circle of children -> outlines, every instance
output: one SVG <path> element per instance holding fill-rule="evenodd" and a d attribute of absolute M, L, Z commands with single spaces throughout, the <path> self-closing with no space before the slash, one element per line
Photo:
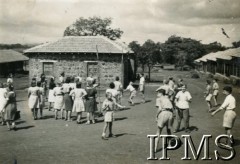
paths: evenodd
<path fill-rule="evenodd" d="M 49 111 L 51 110 L 52 106 L 55 113 L 55 120 L 59 119 L 58 114 L 60 111 L 61 113 L 60 119 L 65 119 L 65 121 L 72 121 L 71 118 L 72 112 L 76 112 L 77 116 L 77 124 L 83 123 L 81 119 L 83 111 L 87 113 L 87 125 L 92 123 L 95 124 L 95 114 L 97 110 L 97 88 L 100 84 L 96 84 L 96 79 L 89 77 L 85 80 L 87 84 L 84 90 L 82 87 L 82 78 L 78 76 L 74 77 L 65 77 L 64 71 L 59 78 L 58 83 L 55 83 L 54 77 L 51 77 L 48 87 L 49 91 L 48 93 Z M 190 132 L 189 127 L 189 113 L 190 103 L 192 99 L 191 95 L 187 90 L 187 86 L 182 79 L 179 79 L 177 85 L 171 76 L 168 80 L 164 80 L 162 85 L 156 90 L 157 94 L 156 104 L 157 110 L 156 120 L 158 128 L 157 135 L 158 135 L 155 146 L 155 151 L 157 151 L 158 141 L 163 128 L 166 127 L 168 135 L 170 135 L 173 122 L 173 116 L 176 115 L 177 124 L 174 133 L 179 132 L 182 119 L 183 121 L 185 132 Z M 125 91 L 130 91 L 129 101 L 130 105 L 135 105 L 133 100 L 137 92 L 131 81 L 125 90 L 124 90 L 119 78 L 120 77 L 116 77 L 115 81 L 110 83 L 109 87 L 106 91 L 106 99 L 103 101 L 100 113 L 104 113 L 104 120 L 105 124 L 103 130 L 102 139 L 107 140 L 106 133 L 108 127 L 109 129 L 109 137 L 116 137 L 112 132 L 112 124 L 114 119 L 113 115 L 115 110 L 126 108 L 127 107 L 121 105 L 122 92 Z M 225 109 L 223 120 L 223 126 L 225 129 L 226 134 L 231 135 L 231 130 L 233 126 L 236 116 L 235 110 L 236 106 L 236 101 L 232 94 L 232 88 L 228 86 L 223 88 L 223 93 L 226 97 L 222 105 L 218 109 L 214 110 L 210 100 L 213 99 L 216 107 L 218 104 L 217 99 L 219 92 L 219 86 L 216 79 L 213 80 L 213 85 L 211 85 L 211 81 L 207 80 L 207 85 L 205 95 L 205 99 L 209 108 L 209 111 L 213 117 L 218 112 Z M 12 75 L 10 75 L 5 86 L 0 82 L 0 111 L 2 119 L 2 124 L 7 124 L 8 130 L 16 129 L 15 121 L 17 108 L 16 101 L 16 96 L 13 85 Z M 42 74 L 39 80 L 35 77 L 32 79 L 31 86 L 28 90 L 28 104 L 34 120 L 41 119 L 43 116 L 43 109 L 45 104 L 46 94 L 46 78 L 44 74 Z M 142 103 L 145 103 L 145 98 L 144 94 L 145 88 L 145 81 L 144 74 L 140 74 L 139 91 L 142 99 Z M 40 111 L 40 116 L 38 119 L 38 111 Z M 65 116 L 63 116 L 64 110 L 65 112 Z"/>
<path fill-rule="evenodd" d="M 51 111 L 53 107 L 53 110 L 55 113 L 55 120 L 62 119 L 66 121 L 72 121 L 72 113 L 75 112 L 77 116 L 77 124 L 82 124 L 82 113 L 85 112 L 87 113 L 87 125 L 91 124 L 95 124 L 95 116 L 98 110 L 97 105 L 97 88 L 100 84 L 96 84 L 96 79 L 89 77 L 86 78 L 86 87 L 82 89 L 82 79 L 80 76 L 70 77 L 65 77 L 64 71 L 60 76 L 56 83 L 54 77 L 50 77 L 50 80 L 47 88 L 47 81 L 45 76 L 43 73 L 38 79 L 37 75 L 32 78 L 31 85 L 28 89 L 28 105 L 32 113 L 33 120 L 42 119 L 43 117 L 43 110 L 45 107 L 45 101 L 47 100 L 49 104 L 47 109 Z M 105 123 L 102 136 L 102 139 L 107 140 L 106 133 L 108 127 L 109 129 L 109 137 L 116 137 L 112 132 L 112 123 L 114 119 L 113 115 L 115 110 L 127 108 L 121 105 L 122 92 L 129 90 L 130 93 L 129 104 L 134 105 L 133 99 L 136 95 L 136 91 L 131 82 L 128 87 L 124 90 L 121 82 L 119 77 L 116 77 L 114 82 L 111 82 L 108 89 L 106 91 L 106 99 L 103 101 L 101 110 L 99 112 L 102 117 L 104 113 L 104 121 Z M 0 83 L 0 110 L 2 121 L 2 125 L 7 124 L 8 130 L 17 130 L 15 123 L 17 110 L 16 97 L 13 85 L 14 85 L 12 75 L 7 79 L 7 84 Z M 140 87 L 143 98 L 143 102 L 145 102 L 144 94 L 144 78 L 142 74 L 140 82 Z M 46 93 L 48 87 L 48 97 Z M 59 116 L 59 111 L 60 113 L 60 119 Z"/>

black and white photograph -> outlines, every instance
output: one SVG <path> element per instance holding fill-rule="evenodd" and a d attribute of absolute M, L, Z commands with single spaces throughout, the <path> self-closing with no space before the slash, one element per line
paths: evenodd
<path fill-rule="evenodd" d="M 240 81 L 240 0 L 79 0 L 0 0 L 0 164 L 141 164 L 174 163 L 178 164 L 201 163 L 225 163 L 238 164 L 240 159 Z"/>

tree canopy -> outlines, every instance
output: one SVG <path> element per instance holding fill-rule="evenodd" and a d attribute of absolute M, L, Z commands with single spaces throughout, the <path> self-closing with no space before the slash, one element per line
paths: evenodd
<path fill-rule="evenodd" d="M 136 41 L 132 41 L 129 45 L 129 47 L 133 50 L 136 55 L 136 59 L 137 65 L 141 67 L 144 71 L 145 66 L 149 66 L 149 70 L 152 65 L 163 63 L 174 64 L 181 67 L 185 65 L 194 66 L 194 60 L 201 57 L 206 54 L 213 52 L 226 50 L 226 47 L 222 46 L 219 42 L 215 42 L 208 44 L 203 44 L 199 41 L 194 39 L 181 37 L 173 35 L 168 38 L 164 43 L 155 42 L 151 40 L 147 40 L 141 45 Z"/>
<path fill-rule="evenodd" d="M 112 23 L 112 18 L 91 17 L 88 18 L 86 18 L 81 17 L 80 18 L 76 20 L 73 24 L 67 27 L 64 32 L 64 36 L 94 36 L 101 35 L 107 37 L 112 40 L 115 40 L 120 38 L 123 33 L 124 32 L 119 29 L 121 28 L 115 28 L 115 29 L 110 27 Z"/>

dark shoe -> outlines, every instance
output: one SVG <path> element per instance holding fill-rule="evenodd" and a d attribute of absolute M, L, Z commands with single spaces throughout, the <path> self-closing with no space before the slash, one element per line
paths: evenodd
<path fill-rule="evenodd" d="M 103 140 L 107 140 L 109 139 L 103 136 L 101 137 Z"/>
<path fill-rule="evenodd" d="M 112 138 L 116 138 L 117 136 L 113 134 L 109 134 L 109 138 L 112 137 Z"/>
<path fill-rule="evenodd" d="M 190 133 L 190 130 L 188 129 L 185 130 L 186 133 Z"/>

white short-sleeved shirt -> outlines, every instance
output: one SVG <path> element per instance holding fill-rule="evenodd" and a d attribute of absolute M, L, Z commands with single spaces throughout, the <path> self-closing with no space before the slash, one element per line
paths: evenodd
<path fill-rule="evenodd" d="M 122 88 L 122 83 L 118 81 L 114 81 L 115 88 L 114 89 L 118 91 L 120 91 Z"/>
<path fill-rule="evenodd" d="M 113 97 L 116 97 L 118 94 L 117 90 L 113 89 L 108 89 L 107 88 L 106 93 L 111 93 Z"/>
<path fill-rule="evenodd" d="M 128 90 L 131 92 L 135 90 L 135 88 L 131 85 L 127 85 L 129 86 L 125 89 Z"/>
<path fill-rule="evenodd" d="M 177 99 L 177 107 L 181 109 L 188 109 L 189 107 L 189 100 L 193 99 L 192 98 L 191 95 L 188 91 L 182 92 L 184 91 L 179 91 L 176 96 L 175 98 Z"/>
<path fill-rule="evenodd" d="M 236 108 L 236 101 L 234 97 L 230 94 L 225 98 L 225 99 L 223 103 L 220 108 L 228 110 L 231 110 Z"/>
<path fill-rule="evenodd" d="M 145 83 L 145 78 L 143 77 L 141 77 L 139 83 L 139 85 L 144 85 Z"/>

